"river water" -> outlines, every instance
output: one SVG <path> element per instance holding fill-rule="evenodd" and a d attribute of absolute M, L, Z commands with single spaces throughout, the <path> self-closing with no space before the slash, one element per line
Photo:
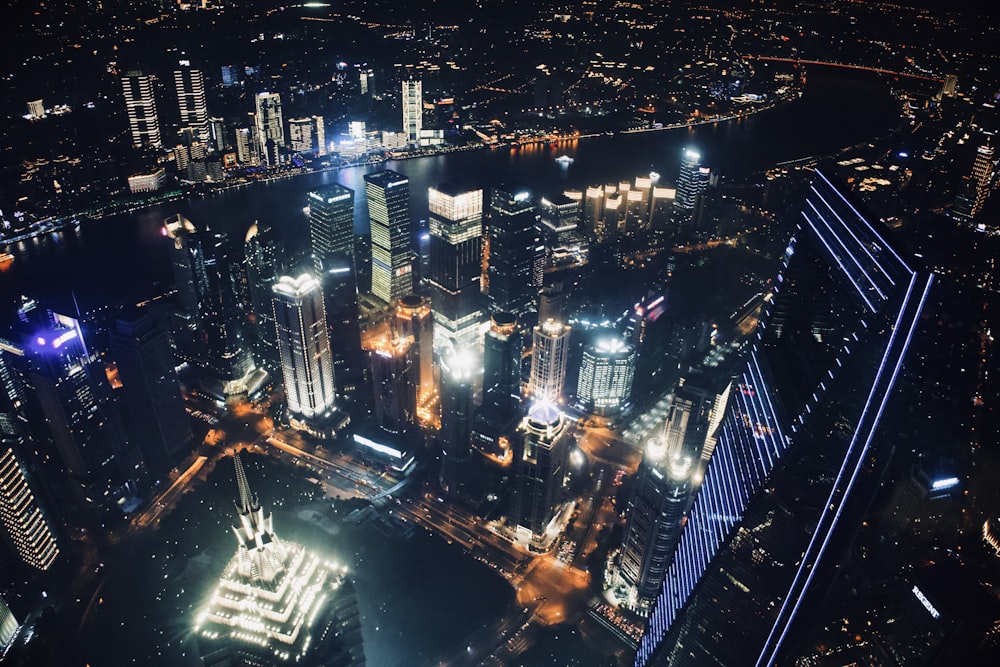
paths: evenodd
<path fill-rule="evenodd" d="M 802 98 L 746 119 L 684 129 L 589 138 L 552 146 L 546 144 L 509 149 L 467 151 L 387 163 L 377 167 L 357 167 L 261 183 L 82 223 L 80 228 L 21 243 L 10 250 L 17 259 L 0 277 L 0 302 L 6 309 L 17 295 L 26 291 L 67 303 L 71 290 L 84 310 L 155 294 L 154 284 L 168 284 L 170 271 L 160 227 L 163 219 L 178 212 L 198 223 L 229 232 L 231 239 L 240 240 L 253 220 L 267 218 L 291 247 L 301 246 L 307 240 L 306 191 L 336 181 L 363 194 L 363 175 L 378 168 L 396 169 L 409 177 L 411 184 L 411 214 L 415 220 L 426 216 L 427 187 L 454 179 L 482 187 L 509 181 L 521 182 L 541 194 L 623 180 L 657 171 L 666 183 L 675 179 L 683 147 L 694 146 L 703 154 L 703 162 L 727 178 L 740 178 L 782 162 L 809 156 L 829 154 L 887 133 L 897 124 L 898 106 L 885 82 L 853 74 L 845 75 L 811 71 Z M 367 231 L 364 196 L 356 196 L 355 227 L 359 234 Z M 565 168 L 554 160 L 565 153 L 575 160 Z"/>

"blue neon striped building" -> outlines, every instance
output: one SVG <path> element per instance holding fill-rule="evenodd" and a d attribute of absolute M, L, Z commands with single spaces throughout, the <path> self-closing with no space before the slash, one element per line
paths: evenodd
<path fill-rule="evenodd" d="M 886 231 L 822 171 L 817 171 L 803 204 L 797 229 L 789 244 L 744 367 L 733 389 L 716 448 L 636 656 L 635 667 L 678 665 L 772 665 L 799 623 L 807 623 L 813 606 L 803 601 L 808 593 L 821 590 L 835 558 L 858 525 L 860 509 L 874 489 L 892 443 L 877 433 L 931 286 L 932 276 L 918 270 L 886 237 Z"/>

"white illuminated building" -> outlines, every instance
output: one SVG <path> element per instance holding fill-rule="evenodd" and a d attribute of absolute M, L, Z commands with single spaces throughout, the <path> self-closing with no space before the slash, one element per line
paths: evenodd
<path fill-rule="evenodd" d="M 273 533 L 273 515 L 264 511 L 257 496 L 250 491 L 240 455 L 234 457 L 239 496 L 236 505 L 240 525 L 232 527 L 238 542 L 237 553 L 228 563 L 211 597 L 199 613 L 195 627 L 203 661 L 207 665 L 266 665 L 293 664 L 309 667 L 332 664 L 359 667 L 365 665 L 356 608 L 345 596 L 354 596 L 345 568 L 328 561 L 298 544 L 281 540 Z"/>
<path fill-rule="evenodd" d="M 422 82 L 418 80 L 403 80 L 402 85 L 402 102 L 403 132 L 406 136 L 408 141 L 414 142 L 419 140 L 422 127 L 423 101 L 422 94 Z"/>
<path fill-rule="evenodd" d="M 292 425 L 320 436 L 327 435 L 327 427 L 335 412 L 335 386 L 332 355 L 330 348 L 321 284 L 316 278 L 306 272 L 298 277 L 282 276 L 273 287 L 274 318 L 288 409 Z"/>
<path fill-rule="evenodd" d="M 557 320 L 549 318 L 545 322 L 535 326 L 533 330 L 533 348 L 528 390 L 536 401 L 560 402 L 565 379 L 571 327 Z"/>
<path fill-rule="evenodd" d="M 635 349 L 615 336 L 607 336 L 600 339 L 584 349 L 577 387 L 577 399 L 583 408 L 601 415 L 616 413 L 626 405 L 630 397 L 635 369 L 636 358 Z"/>
<path fill-rule="evenodd" d="M 0 522 L 22 562 L 42 571 L 48 570 L 54 563 L 59 555 L 59 551 L 52 526 L 44 514 L 29 485 L 25 470 L 14 451 L 5 441 L 0 447 Z"/>

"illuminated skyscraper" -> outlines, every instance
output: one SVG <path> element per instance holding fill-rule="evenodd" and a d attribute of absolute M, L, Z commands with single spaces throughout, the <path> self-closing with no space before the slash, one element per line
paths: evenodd
<path fill-rule="evenodd" d="M 442 450 L 442 463 L 440 479 L 442 487 L 452 493 L 458 493 L 467 483 L 470 470 L 471 440 L 474 411 L 473 397 L 475 380 L 480 370 L 473 354 L 468 349 L 458 350 L 449 350 L 441 360 L 441 428 L 439 434 Z"/>
<path fill-rule="evenodd" d="M 972 221 L 978 219 L 983 208 L 989 196 L 993 172 L 993 163 L 995 151 L 993 146 L 987 144 L 978 147 L 970 176 L 963 184 L 962 189 L 955 203 L 955 213 L 959 218 Z"/>
<path fill-rule="evenodd" d="M 435 328 L 435 348 L 442 350 L 449 345 L 456 348 L 475 347 L 477 343 L 480 312 L 480 267 L 483 202 L 481 189 L 469 189 L 452 183 L 430 188 L 428 193 L 430 238 L 429 253 L 429 271 L 426 277 L 431 297 Z"/>
<path fill-rule="evenodd" d="M 707 439 L 713 436 L 711 428 L 713 411 L 715 407 L 716 396 L 706 390 L 696 386 L 688 381 L 674 391 L 674 395 L 665 425 L 665 437 L 671 456 L 687 457 L 696 462 L 703 458 Z"/>
<path fill-rule="evenodd" d="M 283 373 L 286 399 L 291 425 L 323 437 L 333 436 L 336 393 L 333 363 L 328 336 L 322 290 L 319 281 L 307 272 L 295 278 L 283 275 L 273 287 L 274 318 Z"/>
<path fill-rule="evenodd" d="M 673 556 L 692 489 L 692 459 L 671 454 L 667 440 L 661 435 L 651 439 L 647 445 L 637 473 L 626 513 L 627 521 L 620 551 L 617 558 L 613 584 L 616 594 L 625 606 L 640 613 L 647 613 L 656 599 Z"/>
<path fill-rule="evenodd" d="M 255 117 L 257 133 L 260 149 L 260 154 L 265 156 L 265 162 L 269 165 L 277 164 L 278 150 L 286 146 L 280 93 L 261 92 L 256 95 L 256 113 Z"/>
<path fill-rule="evenodd" d="M 4 599 L 0 596 L 0 649 L 7 647 L 16 635 L 19 627 L 19 623 L 10 610 Z"/>
<path fill-rule="evenodd" d="M 588 345 L 584 349 L 576 391 L 577 400 L 583 408 L 600 415 L 616 414 L 627 404 L 630 398 L 636 363 L 636 350 L 613 335 L 607 335 Z"/>
<path fill-rule="evenodd" d="M 408 336 L 402 337 L 390 334 L 376 341 L 375 347 L 370 351 L 374 394 L 374 414 L 377 425 L 383 430 L 393 434 L 400 434 L 416 423 L 417 393 L 415 353 L 414 339 Z"/>
<path fill-rule="evenodd" d="M 310 239 L 314 265 L 317 275 L 324 275 L 331 271 L 338 275 L 346 272 L 352 277 L 356 275 L 354 232 L 354 191 L 339 184 L 333 184 L 308 193 Z"/>
<path fill-rule="evenodd" d="M 153 77 L 138 71 L 129 71 L 121 80 L 127 115 L 133 146 L 137 148 L 147 147 L 160 148 L 162 144 L 160 131 L 153 90 Z"/>
<path fill-rule="evenodd" d="M 372 294 L 388 304 L 393 304 L 398 299 L 413 292 L 413 255 L 411 246 L 409 180 L 401 174 L 387 170 L 365 175 L 366 188 L 371 234 L 372 256 Z"/>
<path fill-rule="evenodd" d="M 533 345 L 528 392 L 535 401 L 548 401 L 554 403 L 560 403 L 564 387 L 571 327 L 553 319 L 549 319 L 533 328 Z"/>
<path fill-rule="evenodd" d="M 402 104 L 403 132 L 406 136 L 408 141 L 413 142 L 418 141 L 422 125 L 423 108 L 422 85 L 421 80 L 403 80 L 402 85 Z"/>
<path fill-rule="evenodd" d="M 180 127 L 193 129 L 198 140 L 202 142 L 208 142 L 210 138 L 207 105 L 203 73 L 200 69 L 192 68 L 189 61 L 181 61 L 178 67 L 173 74 L 180 116 Z"/>
<path fill-rule="evenodd" d="M 309 667 L 329 666 L 362 667 L 365 663 L 353 587 L 346 575 L 346 568 L 337 565 L 298 544 L 280 539 L 274 532 L 272 514 L 266 513 L 255 493 L 251 493 L 240 455 L 234 455 L 238 495 L 236 507 L 239 523 L 232 528 L 238 542 L 237 552 L 225 568 L 210 600 L 199 612 L 194 628 L 203 662 L 208 667 L 294 664 Z"/>
<path fill-rule="evenodd" d="M 512 186 L 492 188 L 490 206 L 488 276 L 488 292 L 490 312 L 510 312 L 521 317 L 534 310 L 538 290 L 541 286 L 544 267 L 544 247 L 541 242 L 536 225 L 536 213 L 528 189 Z"/>
<path fill-rule="evenodd" d="M 53 526 L 40 504 L 31 486 L 28 471 L 16 450 L 21 445 L 21 438 L 4 434 L 0 439 L 0 523 L 7 539 L 13 546 L 20 560 L 27 565 L 42 571 L 48 570 L 54 564 L 60 553 Z M 0 635 L 0 649 L 6 644 Z"/>
<path fill-rule="evenodd" d="M 433 363 L 433 322 L 430 301 L 427 297 L 411 294 L 398 300 L 392 326 L 396 335 L 401 338 L 412 337 L 414 342 L 414 363 L 417 367 L 414 381 L 417 387 L 417 399 L 419 404 L 424 404 L 435 393 Z"/>
<path fill-rule="evenodd" d="M 675 196 L 673 212 L 675 223 L 682 227 L 691 227 L 695 222 L 699 200 L 707 185 L 707 180 L 701 176 L 701 154 L 690 148 L 685 148 L 682 157 Z"/>
<path fill-rule="evenodd" d="M 509 518 L 510 524 L 536 548 L 542 548 L 553 536 L 550 527 L 562 503 L 568 453 L 572 438 L 567 427 L 565 418 L 559 409 L 549 401 L 534 403 L 519 429 L 519 452 L 515 454 L 516 481 L 512 498 Z"/>
<path fill-rule="evenodd" d="M 151 471 L 166 473 L 190 452 L 193 436 L 189 420 L 182 401 L 179 383 L 175 370 L 177 364 L 170 343 L 169 330 L 153 311 L 153 306 L 129 308 L 115 319 L 111 332 L 109 356 L 115 361 L 122 386 L 121 390 L 127 410 L 126 428 L 132 440 L 138 444 Z"/>
<path fill-rule="evenodd" d="M 846 540 L 854 532 L 871 495 L 877 488 L 894 439 L 876 435 L 930 290 L 932 277 L 915 269 L 859 205 L 818 170 L 806 197 L 796 233 L 790 241 L 743 371 L 739 374 L 718 433 L 717 444 L 641 642 L 635 662 L 637 666 L 731 664 L 771 665 L 782 660 L 785 641 L 797 638 L 821 605 L 811 593 L 824 591 Z"/>

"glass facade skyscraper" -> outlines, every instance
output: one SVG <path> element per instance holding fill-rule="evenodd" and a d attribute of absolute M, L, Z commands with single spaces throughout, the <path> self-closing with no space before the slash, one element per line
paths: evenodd
<path fill-rule="evenodd" d="M 409 179 L 397 172 L 387 170 L 365 175 L 366 188 L 371 234 L 372 260 L 372 281 L 371 292 L 376 297 L 390 305 L 413 291 L 413 255 L 411 246 Z"/>
<path fill-rule="evenodd" d="M 817 171 L 802 208 L 798 228 L 787 248 L 742 372 L 737 377 L 713 454 L 635 659 L 636 666 L 774 664 L 796 623 L 818 606 L 802 603 L 832 569 L 823 556 L 833 557 L 843 545 L 844 531 L 852 532 L 888 458 L 889 442 L 876 436 L 932 283 L 931 276 L 920 271 L 894 247 L 883 229 L 821 171 Z"/>
<path fill-rule="evenodd" d="M 522 317 L 535 309 L 538 290 L 541 286 L 544 267 L 544 249 L 536 225 L 536 213 L 529 190 L 514 186 L 492 188 L 490 206 L 488 266 L 487 270 L 490 313 L 509 312 Z"/>
<path fill-rule="evenodd" d="M 465 347 L 476 346 L 480 316 L 481 237 L 482 233 L 483 193 L 481 189 L 470 189 L 453 183 L 430 188 L 428 193 L 430 238 L 429 243 L 429 271 L 426 277 L 431 296 L 435 328 L 435 347 L 442 350 L 449 345 L 457 349 Z"/>

